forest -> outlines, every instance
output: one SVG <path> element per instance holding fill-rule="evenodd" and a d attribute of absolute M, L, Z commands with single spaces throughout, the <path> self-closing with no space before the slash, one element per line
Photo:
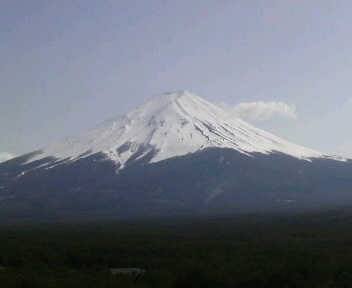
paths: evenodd
<path fill-rule="evenodd" d="M 352 212 L 348 210 L 326 212 L 285 214 L 256 213 L 221 216 L 206 216 L 154 219 L 137 219 L 96 222 L 6 226 L 0 227 L 0 288 L 62 288 L 76 287 L 93 288 L 134 287 L 187 288 L 228 287 L 241 288 L 310 287 L 315 288 L 352 287 Z M 138 274 L 111 274 L 111 268 L 139 268 L 146 272 Z"/>

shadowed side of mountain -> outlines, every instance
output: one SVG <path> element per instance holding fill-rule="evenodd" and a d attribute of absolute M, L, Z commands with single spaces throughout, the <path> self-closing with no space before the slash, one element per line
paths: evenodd
<path fill-rule="evenodd" d="M 62 219 L 116 218 L 176 215 L 203 213 L 225 213 L 263 211 L 267 210 L 328 209 L 352 204 L 352 196 L 350 187 L 352 187 L 352 163 L 335 161 L 328 159 L 319 159 L 309 162 L 279 153 L 264 155 L 256 152 L 250 157 L 232 149 L 209 148 L 189 155 L 171 158 L 156 163 L 141 162 L 132 163 L 121 170 L 101 152 L 85 158 L 55 166 L 49 170 L 44 166 L 30 171 L 11 181 L 1 175 L 0 182 L 8 184 L 2 185 L 0 203 L 1 221 L 30 219 L 38 221 L 55 221 Z"/>

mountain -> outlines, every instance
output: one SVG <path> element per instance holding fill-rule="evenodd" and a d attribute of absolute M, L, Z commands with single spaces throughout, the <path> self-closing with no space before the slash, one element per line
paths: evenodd
<path fill-rule="evenodd" d="M 351 203 L 352 176 L 352 165 L 350 160 L 318 152 L 289 142 L 231 116 L 224 110 L 191 93 L 185 91 L 159 95 L 123 115 L 105 122 L 94 128 L 66 138 L 34 152 L 0 163 L 0 216 L 7 217 L 68 217 L 73 215 L 85 217 L 140 215 L 176 213 L 190 213 L 194 211 L 233 211 L 253 209 L 273 209 L 279 207 L 324 207 Z"/>
<path fill-rule="evenodd" d="M 233 149 L 247 155 L 254 152 L 267 153 L 279 152 L 302 159 L 319 158 L 325 158 L 338 159 L 335 157 L 326 155 L 291 143 L 257 128 L 239 119 L 231 119 L 224 110 L 189 92 L 178 92 L 159 95 L 128 113 L 120 117 L 108 121 L 92 129 L 68 138 L 48 146 L 37 152 L 35 156 L 30 158 L 27 163 L 48 158 L 55 158 L 57 164 L 70 163 L 97 153 L 103 153 L 121 169 L 128 163 L 132 163 L 143 158 L 148 158 L 148 163 L 154 163 L 173 157 L 185 155 L 213 147 Z M 55 162 L 51 162 L 50 168 L 55 166 Z"/>

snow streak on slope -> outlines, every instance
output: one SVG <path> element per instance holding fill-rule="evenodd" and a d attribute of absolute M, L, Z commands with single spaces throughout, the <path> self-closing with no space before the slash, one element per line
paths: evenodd
<path fill-rule="evenodd" d="M 48 157 L 53 157 L 73 161 L 102 151 L 122 169 L 127 161 L 132 162 L 142 158 L 147 155 L 151 158 L 149 162 L 157 162 L 169 158 L 195 152 L 209 147 L 230 148 L 249 155 L 253 152 L 257 152 L 266 154 L 279 152 L 307 160 L 311 158 L 330 158 L 339 160 L 343 159 L 326 155 L 291 143 L 255 127 L 239 119 L 229 119 L 226 112 L 221 108 L 212 104 L 197 96 L 188 92 L 180 92 L 160 95 L 120 117 L 108 121 L 95 128 L 57 142 L 42 149 L 41 153 L 32 158 L 30 162 Z"/>

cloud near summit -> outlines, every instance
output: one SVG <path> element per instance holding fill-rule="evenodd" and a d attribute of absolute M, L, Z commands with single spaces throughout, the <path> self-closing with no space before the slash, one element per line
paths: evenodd
<path fill-rule="evenodd" d="M 288 104 L 284 102 L 278 101 L 260 101 L 256 102 L 244 102 L 239 104 L 235 106 L 230 106 L 222 103 L 222 107 L 226 109 L 231 117 L 237 117 L 245 119 L 258 120 L 263 120 L 271 118 L 275 116 L 281 116 L 279 117 L 289 118 L 293 119 L 297 117 L 296 112 L 296 108 L 294 104 Z"/>
<path fill-rule="evenodd" d="M 7 152 L 4 152 L 0 153 L 0 163 L 3 162 L 4 162 L 11 159 L 15 157 L 16 156 L 12 154 Z"/>

